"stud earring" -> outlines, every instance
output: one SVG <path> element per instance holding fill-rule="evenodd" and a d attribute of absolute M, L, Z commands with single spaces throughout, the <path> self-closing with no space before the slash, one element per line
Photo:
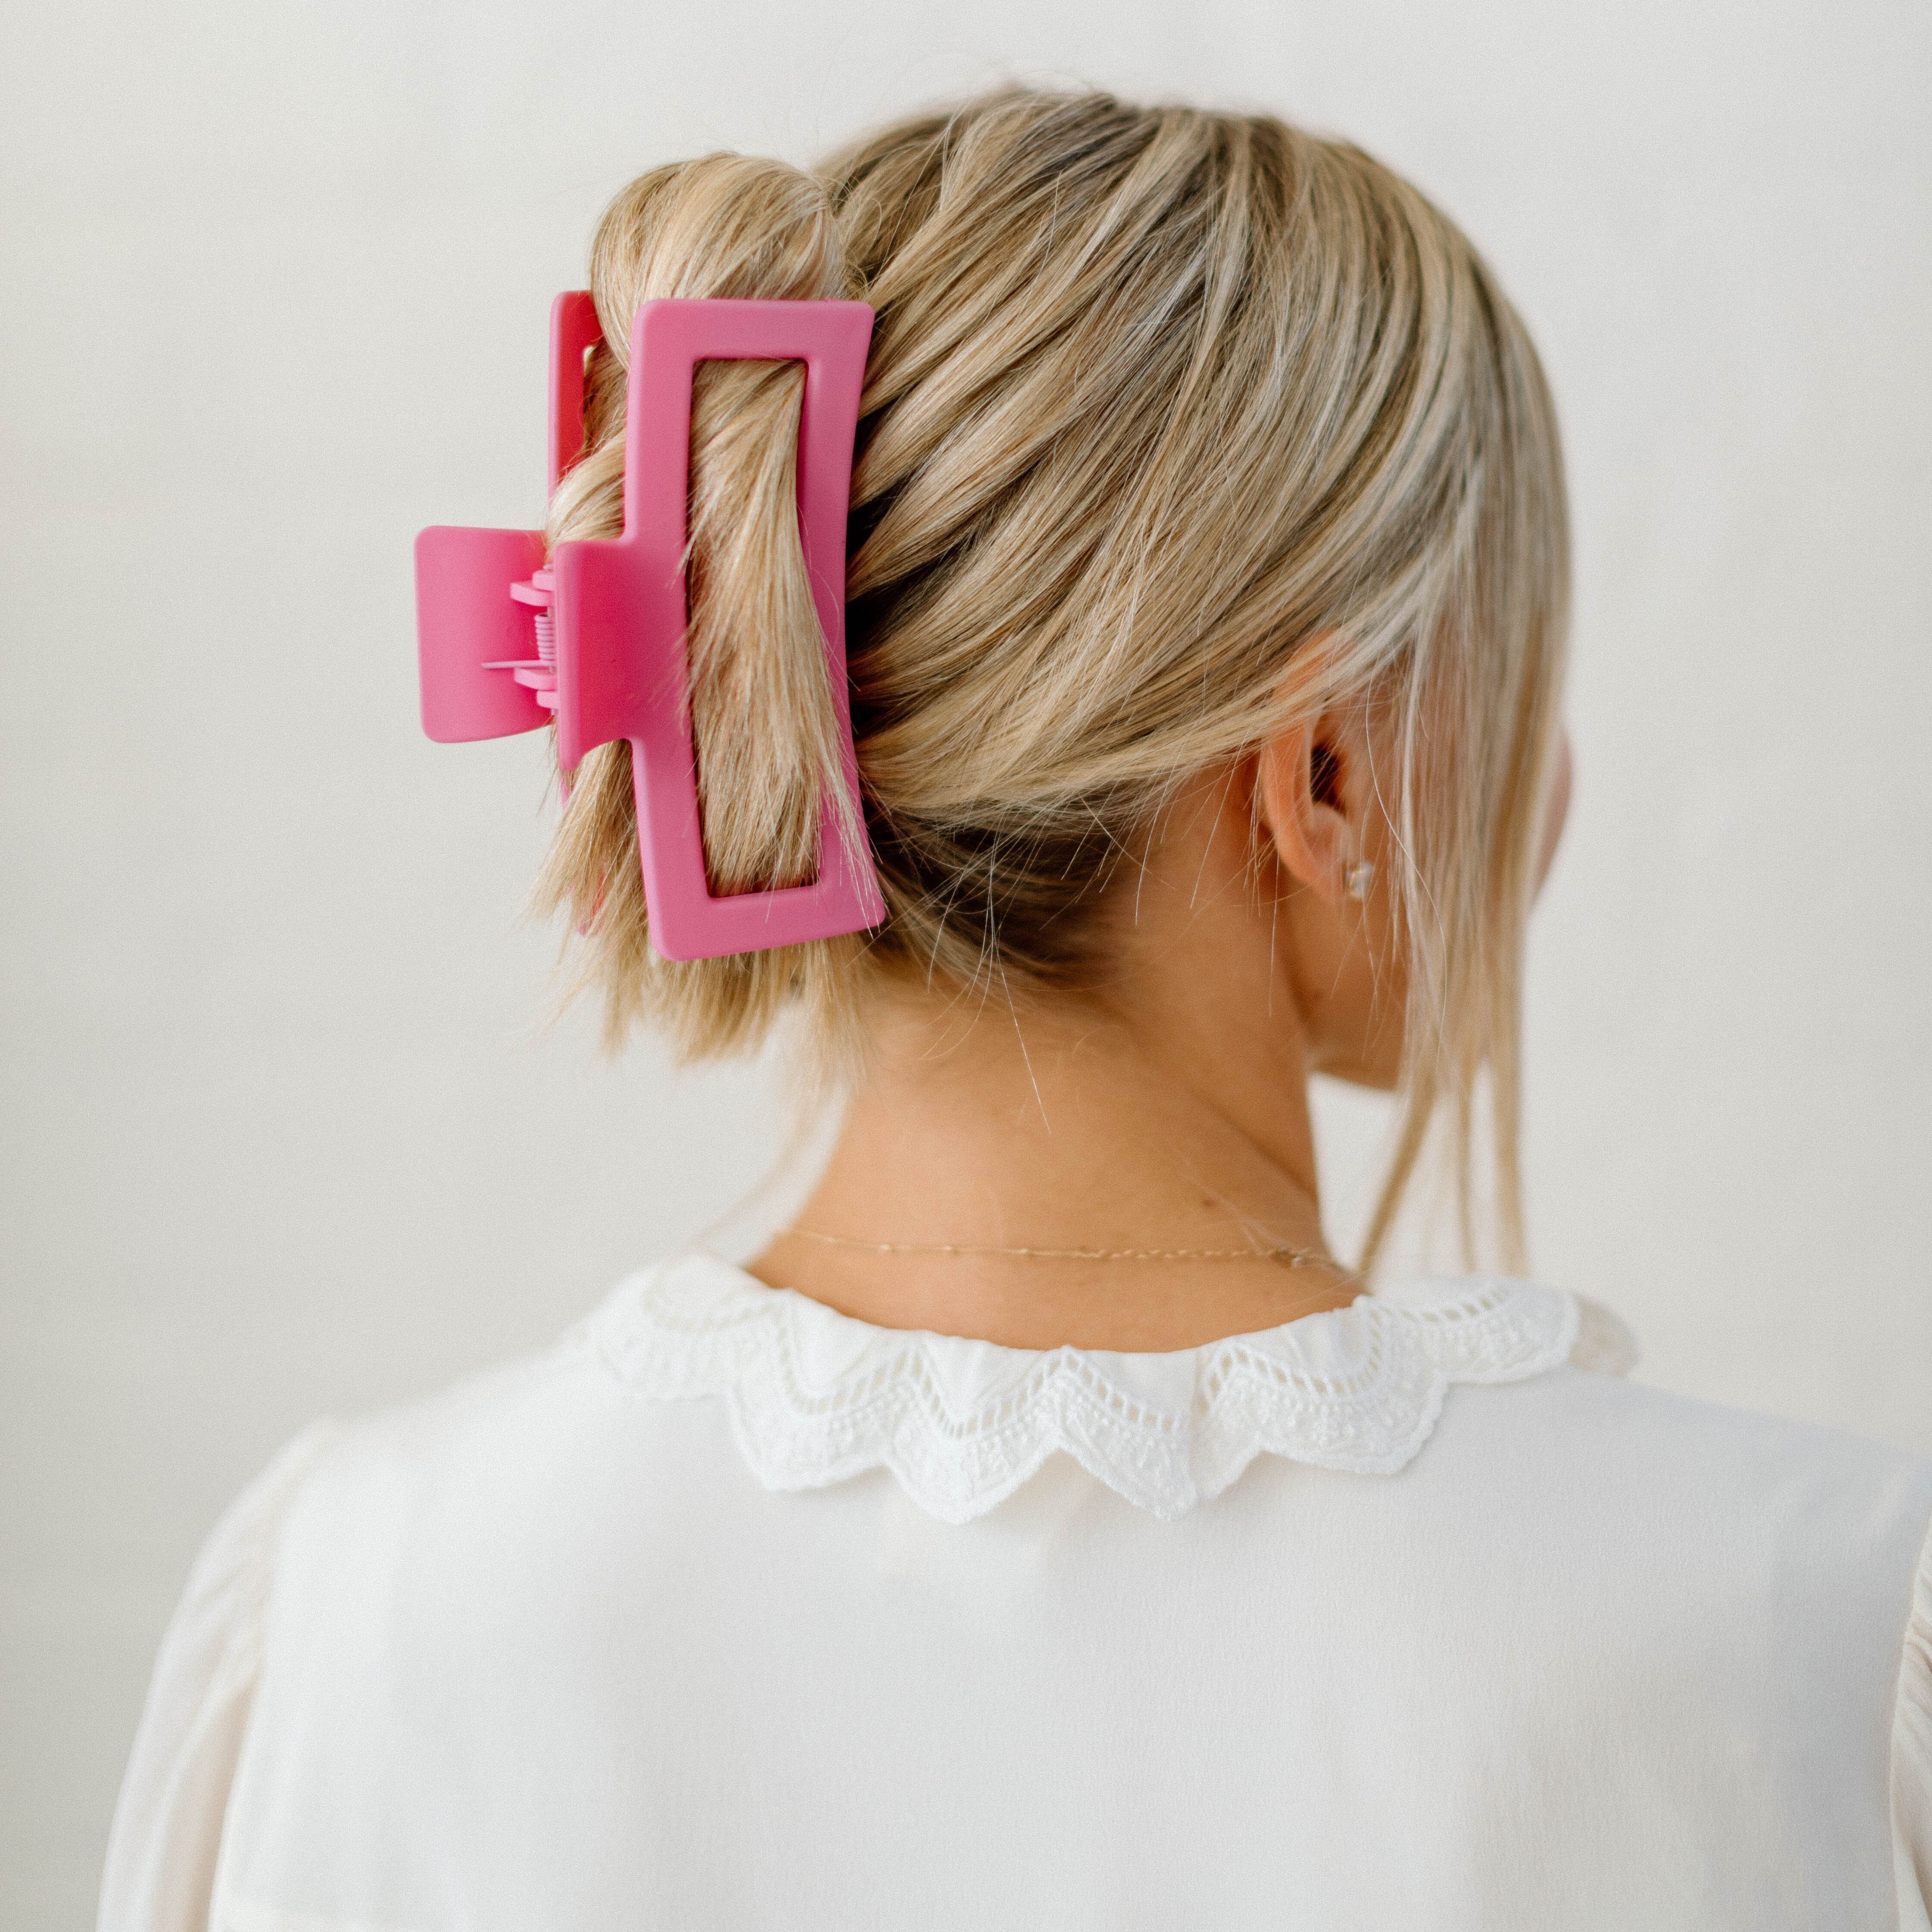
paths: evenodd
<path fill-rule="evenodd" d="M 1348 863 L 1344 868 L 1343 881 L 1348 896 L 1358 902 L 1365 901 L 1372 884 L 1376 868 L 1372 861 L 1360 860 Z"/>

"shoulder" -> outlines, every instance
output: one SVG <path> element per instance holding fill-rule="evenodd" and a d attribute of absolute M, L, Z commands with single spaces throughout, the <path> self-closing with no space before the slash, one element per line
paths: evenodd
<path fill-rule="evenodd" d="M 1744 1411 L 1570 1366 L 1507 1388 L 1459 1388 L 1422 1462 L 1432 1464 L 1431 1487 L 1472 1499 L 1487 1496 L 1601 1588 L 1621 1599 L 1706 1610 L 1715 1628 L 1778 1624 L 1791 1643 L 1814 1640 L 1822 1656 L 1856 1630 L 1879 1656 L 1895 1654 L 1932 1520 L 1932 1458 L 1847 1430 Z"/>
<path fill-rule="evenodd" d="M 386 1549 L 400 1558 L 439 1538 L 470 1534 L 498 1545 L 520 1524 L 532 1528 L 571 1514 L 566 1499 L 622 1487 L 632 1516 L 649 1514 L 654 1494 L 678 1494 L 705 1461 L 681 1422 L 692 1418 L 688 1408 L 643 1402 L 610 1372 L 598 1341 L 600 1310 L 547 1347 L 466 1376 L 416 1398 L 330 1425 L 320 1449 L 308 1460 L 298 1496 L 290 1496 L 288 1560 L 298 1561 L 312 1544 L 318 1556 L 338 1540 L 351 1540 L 367 1560 Z"/>
<path fill-rule="evenodd" d="M 1822 1564 L 1863 1552 L 1885 1566 L 1917 1556 L 1932 1510 L 1932 1456 L 1839 1428 L 1740 1409 L 1629 1379 L 1638 1352 L 1628 1330 L 1613 1312 L 1586 1298 L 1532 1284 L 1518 1284 L 1535 1302 L 1568 1310 L 1554 1346 L 1538 1351 L 1524 1370 L 1459 1376 L 1414 1472 L 1417 1490 L 1454 1492 L 1454 1499 L 1431 1497 L 1454 1515 L 1503 1498 L 1530 1525 L 1582 1514 L 1608 1539 L 1625 1534 L 1659 1550 L 1700 1538 L 1720 1550 L 1755 1537 L 1778 1536 L 1792 1562 L 1808 1549 Z M 1427 1280 L 1390 1292 L 1396 1304 L 1429 1305 L 1442 1284 Z"/>
<path fill-rule="evenodd" d="M 1558 1438 L 1564 1459 L 1614 1481 L 1620 1468 L 1653 1475 L 1670 1470 L 1675 1486 L 1714 1495 L 1744 1489 L 1766 1499 L 1829 1491 L 1896 1497 L 1911 1508 L 1932 1504 L 1932 1456 L 1846 1429 L 1736 1408 L 1598 1370 L 1580 1354 L 1567 1366 L 1524 1388 L 1528 1400 L 1513 1420 L 1518 1428 Z"/>
<path fill-rule="evenodd" d="M 1568 1312 L 1565 1319 L 1548 1324 L 1561 1334 L 1560 1346 L 1540 1352 L 1532 1372 L 1466 1377 L 1444 1421 L 1446 1444 L 1431 1443 L 1437 1462 L 1458 1460 L 1457 1438 L 1468 1454 L 1510 1456 L 1529 1471 L 1561 1472 L 1564 1480 L 1616 1487 L 1646 1484 L 1668 1472 L 1670 1493 L 1719 1496 L 1743 1490 L 1771 1503 L 1779 1496 L 1832 1490 L 1894 1500 L 1922 1519 L 1932 1506 L 1932 1457 L 1840 1428 L 1762 1414 L 1664 1390 L 1630 1377 L 1641 1358 L 1636 1341 L 1618 1316 L 1599 1303 L 1564 1290 L 1498 1280 L 1498 1284 Z M 1449 1278 L 1420 1277 L 1378 1292 L 1398 1306 L 1433 1306 Z M 1506 1382 L 1507 1391 L 1479 1384 Z"/>
<path fill-rule="evenodd" d="M 346 1751 L 384 1750 L 400 1708 L 436 1733 L 431 1706 L 458 1726 L 470 1694 L 543 1656 L 602 1654 L 596 1632 L 621 1604 L 640 1616 L 706 1548 L 709 1530 L 752 1484 L 732 1448 L 728 1425 L 710 1405 L 645 1401 L 614 1376 L 583 1324 L 551 1346 L 410 1401 L 334 1425 L 285 1499 L 263 1616 L 261 1745 L 312 1736 L 311 1714 L 326 1708 L 328 1735 Z"/>
<path fill-rule="evenodd" d="M 1702 1508 L 1808 1516 L 1823 1511 L 1844 1520 L 1900 1515 L 1922 1531 L 1932 1507 L 1932 1456 L 1845 1429 L 1741 1409 L 1597 1370 L 1574 1356 L 1570 1364 L 1507 1390 L 1459 1390 L 1463 1415 L 1446 1418 L 1438 1444 L 1453 1460 L 1459 1433 L 1468 1434 L 1470 1449 L 1514 1456 L 1575 1491 L 1604 1496 L 1646 1497 L 1660 1513 Z"/>

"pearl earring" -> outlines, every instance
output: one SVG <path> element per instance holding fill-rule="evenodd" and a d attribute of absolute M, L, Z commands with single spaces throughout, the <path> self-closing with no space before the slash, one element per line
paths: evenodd
<path fill-rule="evenodd" d="M 1348 863 L 1344 868 L 1343 881 L 1347 894 L 1352 899 L 1359 902 L 1366 900 L 1374 878 L 1376 868 L 1372 861 L 1360 860 Z"/>

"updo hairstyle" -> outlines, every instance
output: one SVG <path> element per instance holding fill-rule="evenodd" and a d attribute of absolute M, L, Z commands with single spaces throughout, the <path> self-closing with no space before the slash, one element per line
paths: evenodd
<path fill-rule="evenodd" d="M 1388 706 L 1398 749 L 1376 780 L 1397 835 L 1394 891 L 1409 971 L 1402 1124 L 1365 1259 L 1372 1259 L 1438 1112 L 1446 1112 L 1467 1234 L 1472 1107 L 1486 1076 L 1505 1258 L 1521 1249 L 1517 1162 L 1521 962 L 1541 797 L 1563 666 L 1568 538 L 1558 440 L 1550 398 L 1526 329 L 1468 242 L 1417 190 L 1358 149 L 1259 116 L 1129 105 L 1103 94 L 1005 91 L 885 128 L 806 174 L 776 161 L 723 154 L 652 170 L 619 194 L 596 235 L 590 277 L 604 334 L 590 369 L 587 453 L 550 504 L 551 542 L 619 532 L 629 320 L 652 297 L 862 298 L 878 311 L 858 430 L 848 553 L 848 645 L 866 823 L 889 914 L 875 932 L 733 958 L 671 963 L 649 948 L 627 746 L 604 746 L 576 775 L 541 890 L 576 928 L 578 982 L 601 988 L 613 1038 L 647 1020 L 692 1058 L 754 1049 L 784 1012 L 835 1057 L 861 1052 L 868 1004 L 893 980 L 938 982 L 1005 1003 L 1105 980 L 1103 907 L 1184 783 L 1250 754 L 1283 726 L 1337 705 Z M 689 660 L 705 847 L 714 892 L 808 880 L 837 745 L 794 506 L 799 364 L 710 362 L 698 371 L 692 432 Z"/>

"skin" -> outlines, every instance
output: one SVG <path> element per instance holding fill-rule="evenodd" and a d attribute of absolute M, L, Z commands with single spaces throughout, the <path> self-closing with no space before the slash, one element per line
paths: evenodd
<path fill-rule="evenodd" d="M 851 1099 L 830 1163 L 794 1226 L 870 1242 L 1112 1250 L 1291 1248 L 1325 1255 L 1307 1084 L 1316 1071 L 1383 1089 L 1396 1083 L 1406 985 L 1388 885 L 1391 832 L 1372 777 L 1390 763 L 1359 711 L 1330 714 L 1281 735 L 1256 757 L 1202 776 L 1180 795 L 1108 910 L 1106 983 L 1092 992 L 1036 999 L 1020 1010 L 914 986 L 890 995 L 876 1016 L 868 1074 Z M 1334 1261 L 1292 1267 L 1275 1260 L 1061 1261 L 1004 1256 L 907 1256 L 824 1245 L 789 1232 L 773 1239 L 751 1272 L 880 1326 L 929 1330 L 1030 1349 L 1177 1350 L 1268 1328 L 1352 1301 L 1364 1286 Z M 1570 759 L 1565 738 L 1546 808 L 1538 883 L 1553 857 L 1569 800 Z M 1377 868 L 1366 900 L 1348 896 L 1346 868 L 1365 857 Z"/>

